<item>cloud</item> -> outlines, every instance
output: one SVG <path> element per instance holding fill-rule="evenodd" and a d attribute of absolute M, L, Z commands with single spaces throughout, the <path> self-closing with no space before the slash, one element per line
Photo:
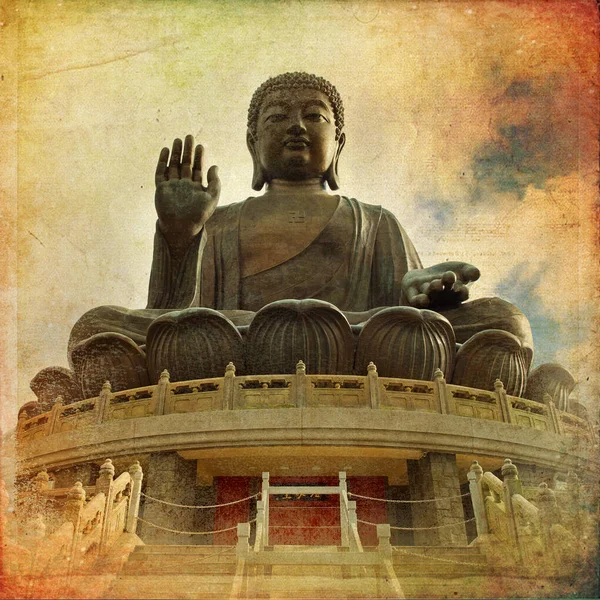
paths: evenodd
<path fill-rule="evenodd" d="M 536 78 L 512 78 L 502 93 L 492 100 L 494 114 L 490 125 L 491 139 L 485 140 L 476 148 L 471 160 L 471 168 L 473 175 L 472 201 L 479 202 L 487 200 L 495 193 L 510 194 L 523 201 L 529 185 L 543 190 L 548 179 L 566 175 L 577 169 L 581 143 L 579 129 L 577 96 L 574 92 L 575 86 L 564 76 L 557 73 L 552 73 Z"/>

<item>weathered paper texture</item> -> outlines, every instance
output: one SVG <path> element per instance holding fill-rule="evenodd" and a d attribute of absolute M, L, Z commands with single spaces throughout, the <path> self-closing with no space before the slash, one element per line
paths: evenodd
<path fill-rule="evenodd" d="M 597 313 L 598 297 L 598 15 L 595 1 L 438 1 L 257 1 L 11 1 L 0 7 L 1 101 L 2 275 L 2 435 L 9 441 L 19 405 L 34 399 L 28 383 L 43 366 L 67 365 L 66 346 L 71 326 L 85 311 L 101 304 L 144 307 L 150 268 L 154 222 L 153 173 L 160 148 L 189 133 L 206 147 L 207 163 L 220 165 L 223 205 L 250 196 L 251 162 L 245 144 L 247 107 L 253 90 L 270 75 L 302 69 L 334 82 L 345 103 L 347 143 L 340 161 L 341 193 L 391 209 L 404 226 L 426 265 L 453 259 L 476 264 L 483 274 L 471 292 L 473 298 L 498 295 L 522 308 L 531 321 L 535 343 L 534 365 L 558 361 L 572 372 L 578 384 L 573 394 L 597 423 L 598 373 Z M 13 462 L 9 442 L 3 451 L 5 480 L 12 479 Z"/>

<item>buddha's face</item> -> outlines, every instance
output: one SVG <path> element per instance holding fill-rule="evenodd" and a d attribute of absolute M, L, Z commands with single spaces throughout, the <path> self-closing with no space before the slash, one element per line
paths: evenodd
<path fill-rule="evenodd" d="M 319 91 L 307 88 L 280 90 L 269 93 L 263 101 L 258 118 L 256 139 L 254 143 L 254 150 L 267 181 L 278 179 L 297 181 L 323 177 L 335 157 L 339 142 L 336 138 L 336 129 L 334 115 L 331 105 L 326 95 Z"/>

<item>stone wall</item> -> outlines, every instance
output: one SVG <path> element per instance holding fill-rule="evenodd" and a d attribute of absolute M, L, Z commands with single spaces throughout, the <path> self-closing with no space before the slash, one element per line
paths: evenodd
<path fill-rule="evenodd" d="M 464 522 L 465 518 L 462 503 L 460 496 L 461 492 L 455 454 L 429 453 L 418 461 L 412 460 L 407 460 L 410 495 L 412 500 L 438 499 L 449 498 L 444 500 L 411 504 L 414 528 L 437 527 L 454 523 L 459 523 L 454 527 L 447 527 L 422 531 L 414 531 L 414 545 L 466 545 L 467 540 Z"/>
<path fill-rule="evenodd" d="M 411 504 L 405 503 L 390 502 L 386 503 L 387 515 L 387 522 L 394 527 L 412 527 L 412 517 Z M 414 536 L 412 531 L 406 531 L 391 529 L 391 544 L 395 546 L 409 546 L 414 544 Z M 409 486 L 394 486 L 388 485 L 386 488 L 386 500 L 411 500 Z"/>
<path fill-rule="evenodd" d="M 183 460 L 176 452 L 152 453 L 149 458 L 147 471 L 144 475 L 145 485 L 144 492 L 148 495 L 171 503 L 191 505 L 197 505 L 196 470 L 196 462 Z M 142 497 L 144 502 L 140 509 L 140 517 L 145 520 L 169 529 L 181 531 L 198 531 L 198 513 L 203 512 L 196 509 L 174 507 L 150 500 Z M 187 535 L 168 532 L 150 526 L 142 522 L 139 527 L 139 535 L 146 544 L 197 544 L 199 536 Z"/>

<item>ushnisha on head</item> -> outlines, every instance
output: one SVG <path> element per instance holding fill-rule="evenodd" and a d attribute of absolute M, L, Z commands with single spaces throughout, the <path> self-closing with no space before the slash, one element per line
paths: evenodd
<path fill-rule="evenodd" d="M 344 123 L 344 112 L 341 97 L 333 85 L 321 77 L 307 73 L 296 72 L 282 74 L 266 80 L 253 94 L 248 113 L 247 144 L 253 159 L 254 169 L 252 187 L 260 191 L 265 184 L 275 180 L 297 181 L 320 180 L 323 184 L 327 182 L 332 190 L 340 188 L 337 170 L 338 159 L 345 142 L 345 135 L 342 131 Z"/>

